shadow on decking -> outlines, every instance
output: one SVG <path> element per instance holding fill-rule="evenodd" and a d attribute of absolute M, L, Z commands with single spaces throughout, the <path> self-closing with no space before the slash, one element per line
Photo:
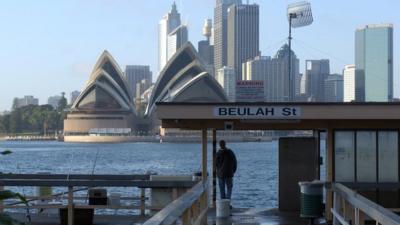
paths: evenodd
<path fill-rule="evenodd" d="M 281 212 L 276 209 L 233 209 L 231 213 L 231 217 L 221 219 L 216 217 L 215 208 L 210 208 L 208 215 L 208 224 L 227 225 L 235 224 L 236 225 L 305 225 L 310 224 L 310 221 L 299 217 L 299 213 Z M 323 224 L 323 221 L 316 220 L 314 224 Z"/>

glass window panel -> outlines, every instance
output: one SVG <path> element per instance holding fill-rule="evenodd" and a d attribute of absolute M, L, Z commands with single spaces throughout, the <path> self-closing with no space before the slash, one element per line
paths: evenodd
<path fill-rule="evenodd" d="M 378 150 L 379 170 L 378 168 L 379 178 L 379 182 L 399 182 L 398 175 L 398 132 L 394 131 L 388 131 L 386 132 L 379 132 L 378 137 Z"/>
<path fill-rule="evenodd" d="M 355 151 L 354 148 L 354 132 L 350 131 L 336 131 L 335 134 L 335 138 L 334 142 L 335 146 L 335 182 L 354 182 L 354 167 L 355 169 L 354 160 Z"/>
<path fill-rule="evenodd" d="M 358 131 L 357 134 L 357 182 L 376 182 L 376 132 L 372 131 Z"/>

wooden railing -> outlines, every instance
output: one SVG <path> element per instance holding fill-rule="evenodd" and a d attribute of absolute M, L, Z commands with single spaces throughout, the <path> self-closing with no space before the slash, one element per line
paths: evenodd
<path fill-rule="evenodd" d="M 400 216 L 366 198 L 347 187 L 342 184 L 336 183 L 331 185 L 334 195 L 334 199 L 333 207 L 331 211 L 333 215 L 333 224 L 335 225 L 339 224 L 348 225 L 353 224 L 358 225 L 365 224 L 365 220 L 371 220 L 375 222 L 375 224 L 388 225 L 396 225 L 400 224 Z"/>
<path fill-rule="evenodd" d="M 53 209 L 68 208 L 68 224 L 73 225 L 74 209 L 125 209 L 140 210 L 140 215 L 144 216 L 146 210 L 154 210 L 158 211 L 162 209 L 146 205 L 146 188 L 171 188 L 175 194 L 179 188 L 192 188 L 196 182 L 192 181 L 150 181 L 150 175 L 76 175 L 54 174 L 0 174 L 0 190 L 6 186 L 9 187 L 68 187 L 66 192 L 50 196 L 28 196 L 27 201 L 33 201 L 29 205 L 29 209 Z M 134 187 L 140 189 L 140 196 L 123 197 L 121 200 L 128 200 L 132 202 L 127 205 L 94 205 L 80 204 L 74 200 L 86 199 L 84 196 L 74 196 L 74 193 L 87 190 L 90 187 Z M 27 208 L 27 205 L 15 203 L 7 204 L 0 202 L 0 212 L 5 209 L 10 209 Z M 67 199 L 67 204 L 56 204 L 36 203 L 37 200 L 60 199 Z"/>
<path fill-rule="evenodd" d="M 168 205 L 154 216 L 144 223 L 144 225 L 170 225 L 174 224 L 179 221 L 180 221 L 182 225 L 203 225 L 207 224 L 208 198 L 208 182 L 203 182 L 201 181 L 180 197 Z"/>

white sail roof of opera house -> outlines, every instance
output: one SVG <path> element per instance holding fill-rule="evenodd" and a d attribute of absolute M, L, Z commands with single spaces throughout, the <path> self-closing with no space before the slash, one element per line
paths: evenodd
<path fill-rule="evenodd" d="M 133 112 L 134 110 L 132 102 L 132 95 L 126 81 L 120 68 L 114 59 L 108 51 L 104 51 L 95 65 L 87 83 L 80 95 L 73 104 L 72 111 L 88 111 L 92 112 L 111 111 L 122 111 Z"/>
<path fill-rule="evenodd" d="M 207 72 L 195 49 L 191 43 L 187 42 L 174 54 L 160 73 L 151 95 L 146 113 L 148 115 L 154 111 L 155 103 L 160 102 L 224 102 L 228 101 L 225 92 L 218 82 Z"/>

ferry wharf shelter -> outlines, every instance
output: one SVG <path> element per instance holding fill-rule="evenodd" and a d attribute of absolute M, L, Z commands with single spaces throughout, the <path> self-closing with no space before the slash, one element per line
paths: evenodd
<path fill-rule="evenodd" d="M 400 168 L 399 164 L 400 103 L 242 103 L 197 103 L 173 102 L 167 103 L 159 102 L 157 106 L 156 113 L 162 124 L 162 128 L 176 128 L 202 131 L 202 172 L 203 180 L 207 181 L 207 150 L 208 134 L 212 132 L 213 151 L 212 176 L 213 184 L 212 197 L 214 206 L 216 200 L 215 181 L 215 157 L 219 130 L 312 130 L 315 137 L 305 138 L 282 138 L 279 142 L 279 159 L 278 196 L 279 210 L 286 211 L 298 211 L 300 206 L 298 182 L 320 179 L 320 142 L 322 132 L 326 138 L 326 159 L 322 166 L 326 169 L 324 204 L 325 202 L 324 215 L 326 221 L 336 224 L 364 224 L 364 221 L 373 221 L 377 224 L 399 224 L 400 219 L 396 213 L 400 211 Z"/>

